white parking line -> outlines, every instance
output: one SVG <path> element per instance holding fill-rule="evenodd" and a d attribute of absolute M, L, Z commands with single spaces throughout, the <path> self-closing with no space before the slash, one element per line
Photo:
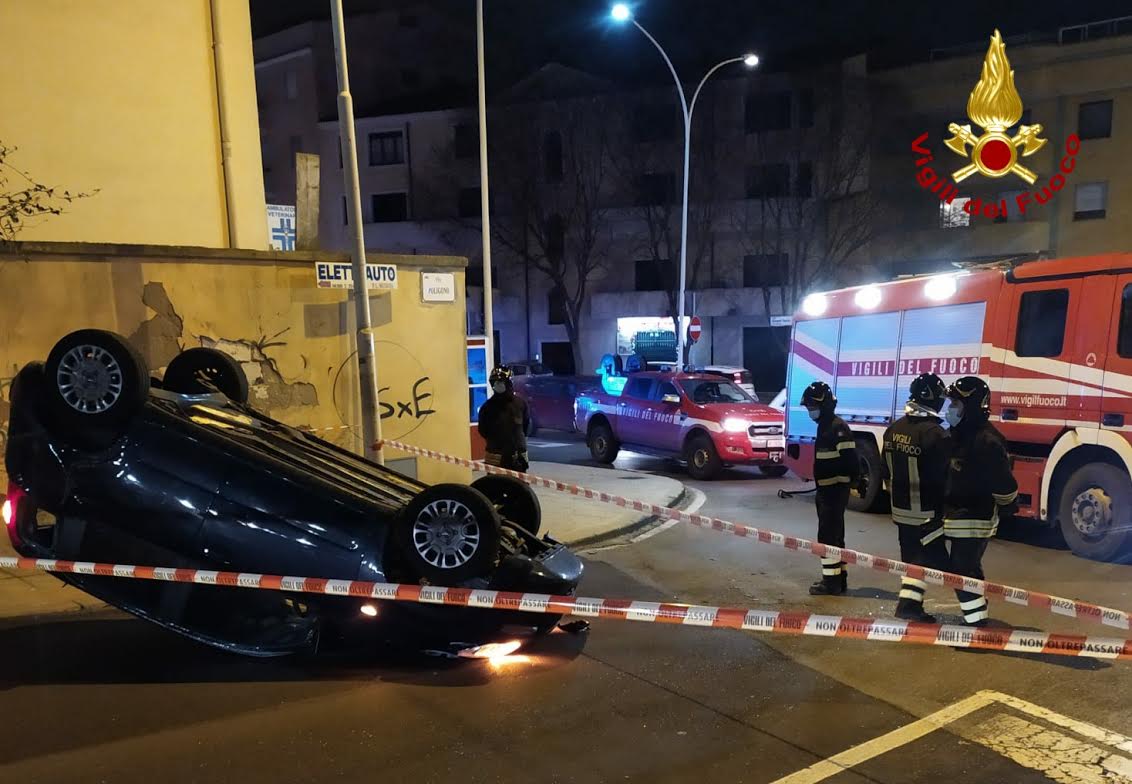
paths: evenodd
<path fill-rule="evenodd" d="M 1018 764 L 1039 771 L 1060 784 L 1079 782 L 1083 784 L 1132 784 L 1132 760 L 1097 747 L 1042 725 L 1022 719 L 1007 712 L 1001 712 L 972 730 L 956 733 L 999 753 Z M 909 743 L 981 709 L 997 704 L 1071 731 L 1076 734 L 1119 750 L 1132 751 L 1132 738 L 1063 715 L 1013 696 L 993 691 L 982 691 L 884 735 L 853 747 L 778 780 L 771 784 L 816 784 L 858 765 Z"/>

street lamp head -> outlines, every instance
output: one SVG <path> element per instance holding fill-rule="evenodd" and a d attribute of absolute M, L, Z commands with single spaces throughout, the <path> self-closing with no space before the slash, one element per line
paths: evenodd
<path fill-rule="evenodd" d="M 743 64 L 747 67 L 751 68 L 756 67 L 759 63 L 759 57 L 753 53 L 749 53 L 744 56 L 743 60 Z"/>
<path fill-rule="evenodd" d="M 617 3 L 611 7 L 611 15 L 614 20 L 618 22 L 624 22 L 629 20 L 632 15 L 630 8 L 626 3 Z"/>

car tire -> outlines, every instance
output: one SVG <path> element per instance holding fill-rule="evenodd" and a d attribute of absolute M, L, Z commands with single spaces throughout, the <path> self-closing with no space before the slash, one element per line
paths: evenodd
<path fill-rule="evenodd" d="M 541 507 L 538 497 L 531 487 L 526 483 L 508 476 L 488 475 L 475 480 L 470 486 L 483 494 L 495 507 L 500 517 L 519 526 L 532 535 L 537 535 L 541 527 Z"/>
<path fill-rule="evenodd" d="M 77 445 L 92 448 L 107 446 L 119 437 L 131 419 L 143 409 L 149 390 L 149 374 L 143 357 L 124 337 L 108 331 L 85 328 L 69 334 L 57 342 L 49 354 L 44 370 L 47 425 L 58 436 Z"/>
<path fill-rule="evenodd" d="M 439 484 L 423 490 L 407 504 L 398 523 L 397 530 L 401 550 L 411 571 L 417 576 L 437 585 L 452 585 L 489 574 L 499 558 L 501 535 L 501 521 L 498 513 L 490 500 L 477 489 L 461 484 Z"/>
<path fill-rule="evenodd" d="M 722 464 L 713 442 L 710 437 L 701 434 L 692 436 L 686 443 L 684 456 L 689 476 L 697 480 L 710 480 L 717 476 L 722 469 Z"/>
<path fill-rule="evenodd" d="M 786 475 L 789 470 L 787 466 L 779 465 L 772 465 L 768 466 L 759 466 L 759 470 L 762 475 L 775 478 L 780 478 Z"/>
<path fill-rule="evenodd" d="M 191 395 L 200 395 L 218 391 L 234 402 L 246 405 L 249 395 L 248 380 L 242 367 L 234 358 L 216 348 L 196 347 L 181 352 L 167 366 L 162 382 L 162 388 L 178 394 Z"/>
<path fill-rule="evenodd" d="M 587 439 L 587 444 L 591 452 L 593 459 L 600 463 L 607 464 L 613 464 L 619 452 L 620 446 L 609 425 L 604 422 L 598 422 L 591 427 Z"/>
<path fill-rule="evenodd" d="M 1061 489 L 1058 500 L 1058 520 L 1062 534 L 1070 548 L 1076 555 L 1098 561 L 1120 561 L 1132 556 L 1132 484 L 1127 473 L 1116 467 L 1105 463 L 1094 463 L 1083 466 L 1072 473 Z"/>
<path fill-rule="evenodd" d="M 888 501 L 887 493 L 883 489 L 883 478 L 879 452 L 872 437 L 857 437 L 856 448 L 859 464 L 859 477 L 855 485 L 852 484 L 847 507 L 854 511 L 871 513 L 883 511 Z"/>

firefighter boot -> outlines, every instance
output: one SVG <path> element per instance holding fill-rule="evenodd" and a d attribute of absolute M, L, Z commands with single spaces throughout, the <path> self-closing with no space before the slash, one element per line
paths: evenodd
<path fill-rule="evenodd" d="M 933 615 L 926 613 L 921 602 L 906 598 L 900 598 L 895 610 L 895 617 L 899 619 L 915 622 L 933 624 L 937 621 Z"/>
<path fill-rule="evenodd" d="M 817 596 L 825 595 L 834 596 L 839 596 L 844 595 L 847 591 L 847 574 L 843 571 L 838 575 L 829 575 L 823 576 L 821 580 L 812 584 L 809 589 L 809 594 Z"/>

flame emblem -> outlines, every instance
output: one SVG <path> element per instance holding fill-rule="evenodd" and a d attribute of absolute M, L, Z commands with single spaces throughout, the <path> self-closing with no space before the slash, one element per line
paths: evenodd
<path fill-rule="evenodd" d="M 980 136 L 973 133 L 970 124 L 951 123 L 948 131 L 954 135 L 944 142 L 947 147 L 965 158 L 970 158 L 971 163 L 955 171 L 952 176 L 955 181 L 959 182 L 977 172 L 989 177 L 997 178 L 1013 173 L 1032 185 L 1037 175 L 1018 161 L 1019 157 L 1028 157 L 1045 146 L 1046 140 L 1039 137 L 1043 129 L 1040 124 L 1022 125 L 1013 137 L 1006 133 L 1007 129 L 1019 121 L 1023 112 L 1022 100 L 1014 84 L 1014 73 L 1006 56 L 1005 45 L 999 31 L 995 30 L 985 57 L 979 81 L 970 94 L 967 106 L 967 114 L 974 123 L 985 130 Z"/>

